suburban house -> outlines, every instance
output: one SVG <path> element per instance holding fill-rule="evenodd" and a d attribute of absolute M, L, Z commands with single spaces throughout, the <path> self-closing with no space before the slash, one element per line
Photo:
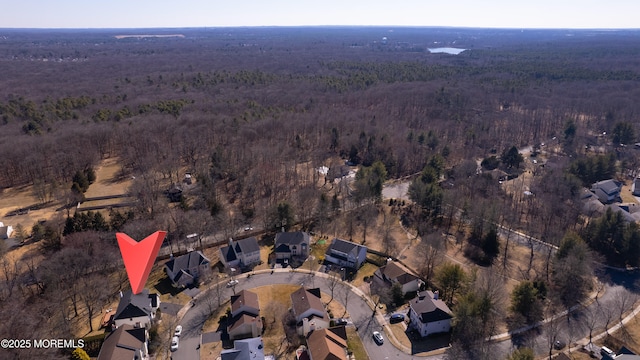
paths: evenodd
<path fill-rule="evenodd" d="M 232 239 L 229 240 L 229 245 L 220 248 L 220 258 L 223 264 L 227 268 L 248 268 L 260 263 L 260 249 L 256 237 L 250 237 L 245 239 L 235 241 Z"/>
<path fill-rule="evenodd" d="M 302 260 L 304 260 L 309 256 L 310 242 L 310 237 L 308 233 L 304 232 L 281 232 L 275 235 L 275 247 L 276 260 L 282 260 L 286 259 L 290 261 L 295 258 Z"/>
<path fill-rule="evenodd" d="M 335 238 L 326 252 L 325 256 L 325 260 L 332 263 L 343 267 L 347 267 L 357 269 L 365 262 L 367 249 L 365 246 L 351 242 Z"/>
<path fill-rule="evenodd" d="M 635 196 L 640 196 L 640 178 L 635 178 L 632 185 L 632 195 Z"/>
<path fill-rule="evenodd" d="M 7 226 L 5 226 L 1 221 L 0 223 L 0 239 L 7 239 L 11 237 L 13 233 L 13 227 L 9 225 Z"/>
<path fill-rule="evenodd" d="M 292 310 L 297 323 L 298 334 L 305 336 L 312 331 L 328 328 L 330 323 L 329 317 L 321 301 L 321 293 L 319 288 L 311 289 L 306 289 L 302 287 L 291 294 Z"/>
<path fill-rule="evenodd" d="M 403 296 L 410 292 L 417 292 L 420 288 L 423 282 L 420 278 L 413 274 L 405 267 L 400 263 L 389 261 L 386 265 L 381 267 L 375 271 L 373 279 L 376 288 L 381 287 L 387 288 L 392 287 L 396 284 L 401 285 Z"/>
<path fill-rule="evenodd" d="M 201 251 L 192 251 L 188 253 L 170 260 L 165 265 L 165 271 L 174 286 L 179 287 L 186 287 L 197 283 L 199 279 L 211 273 L 210 261 Z"/>
<path fill-rule="evenodd" d="M 129 290 L 122 295 L 113 319 L 115 327 L 118 328 L 123 325 L 130 325 L 136 328 L 149 328 L 153 319 L 155 319 L 156 312 L 160 305 L 160 299 L 158 294 L 149 294 L 148 289 L 144 289 L 140 294 L 134 294 Z"/>
<path fill-rule="evenodd" d="M 438 298 L 438 293 L 434 293 L 430 291 L 425 291 L 417 294 L 416 298 L 410 300 L 410 326 L 417 330 L 423 338 L 432 334 L 448 332 L 451 328 L 452 312 L 444 302 Z"/>
<path fill-rule="evenodd" d="M 621 201 L 620 197 L 620 193 L 622 188 L 622 184 L 616 180 L 610 179 L 608 180 L 604 180 L 594 183 L 591 188 L 591 192 L 593 192 L 603 204 Z"/>
<path fill-rule="evenodd" d="M 347 360 L 347 344 L 346 340 L 330 329 L 322 329 L 311 332 L 307 339 L 307 350 L 310 360 Z"/>
<path fill-rule="evenodd" d="M 148 346 L 149 335 L 145 328 L 135 328 L 131 325 L 125 324 L 107 335 L 103 343 L 98 356 L 97 360 L 118 360 L 122 359 L 143 360 L 149 359 Z"/>
<path fill-rule="evenodd" d="M 220 360 L 265 360 L 264 351 L 264 345 L 261 337 L 238 340 L 234 342 L 234 349 L 223 350 L 220 354 Z"/>
<path fill-rule="evenodd" d="M 261 335 L 263 327 L 259 312 L 259 304 L 257 294 L 247 290 L 243 290 L 237 294 L 231 297 L 231 317 L 227 327 L 227 331 L 231 340 L 245 338 L 254 338 Z"/>

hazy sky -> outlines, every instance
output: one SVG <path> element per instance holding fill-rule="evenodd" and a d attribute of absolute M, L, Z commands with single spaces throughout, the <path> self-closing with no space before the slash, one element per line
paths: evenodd
<path fill-rule="evenodd" d="M 636 0 L 398 0 L 394 1 L 364 0 L 173 0 L 4 0 L 0 10 L 0 28 L 93 28 L 180 27 L 329 25 L 375 25 L 430 26 L 498 27 L 523 28 L 640 28 L 640 1 Z"/>

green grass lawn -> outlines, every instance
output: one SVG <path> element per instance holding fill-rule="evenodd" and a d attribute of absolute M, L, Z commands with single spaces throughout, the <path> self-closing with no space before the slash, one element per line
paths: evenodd
<path fill-rule="evenodd" d="M 347 333 L 347 337 L 348 351 L 354 355 L 355 359 L 368 359 L 369 357 L 359 336 L 356 331 L 354 327 L 347 327 L 346 329 Z"/>

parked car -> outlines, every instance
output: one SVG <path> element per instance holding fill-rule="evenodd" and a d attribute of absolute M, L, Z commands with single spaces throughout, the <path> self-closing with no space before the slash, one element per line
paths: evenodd
<path fill-rule="evenodd" d="M 234 279 L 232 280 L 231 280 L 227 283 L 227 287 L 232 287 L 238 284 L 239 282 L 238 280 Z"/>
<path fill-rule="evenodd" d="M 182 330 L 182 326 L 181 325 L 177 325 L 175 330 L 174 332 L 174 336 L 180 337 L 181 335 Z"/>
<path fill-rule="evenodd" d="M 171 351 L 176 351 L 178 349 L 179 345 L 179 338 L 176 336 L 175 335 L 172 339 L 171 344 L 171 348 L 170 346 Z"/>
<path fill-rule="evenodd" d="M 402 314 L 392 314 L 390 318 L 390 323 L 398 323 L 404 321 L 404 315 Z"/>
<path fill-rule="evenodd" d="M 382 345 L 384 341 L 383 337 L 380 332 L 376 331 L 374 331 L 373 334 L 373 338 L 374 340 L 378 345 Z"/>
<path fill-rule="evenodd" d="M 564 341 L 560 340 L 556 340 L 553 347 L 557 350 L 563 349 L 566 345 L 566 343 Z"/>
<path fill-rule="evenodd" d="M 342 318 L 337 318 L 339 319 L 335 319 L 334 322 L 336 326 L 347 325 L 348 323 L 346 319 Z"/>

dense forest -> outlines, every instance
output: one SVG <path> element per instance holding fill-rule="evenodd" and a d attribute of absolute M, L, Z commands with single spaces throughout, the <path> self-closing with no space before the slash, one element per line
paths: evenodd
<path fill-rule="evenodd" d="M 106 231 L 124 230 L 139 239 L 158 227 L 169 228 L 169 239 L 179 239 L 190 233 L 223 229 L 229 233 L 251 220 L 273 230 L 297 222 L 304 228 L 322 230 L 333 216 L 362 204 L 379 204 L 383 181 L 411 177 L 409 193 L 414 204 L 399 211 L 404 224 L 428 239 L 436 227 L 446 232 L 468 225 L 465 254 L 482 266 L 506 265 L 508 254 L 502 251 L 497 226 L 512 227 L 567 251 L 547 256 L 545 271 L 527 279 L 520 291 L 537 292 L 547 286 L 558 290 L 583 275 L 565 269 L 580 269 L 592 255 L 586 244 L 614 266 L 637 266 L 640 258 L 640 229 L 609 212 L 596 220 L 581 213 L 582 190 L 593 182 L 610 178 L 625 179 L 640 168 L 640 150 L 636 150 L 640 108 L 640 49 L 637 31 L 503 30 L 429 28 L 239 28 L 69 31 L 65 30 L 0 30 L 0 160 L 0 189 L 32 184 L 40 202 L 76 203 L 91 181 L 93 169 L 105 158 L 118 158 L 121 176 L 135 179 L 129 191 L 138 204 L 127 213 L 68 215 L 58 226 L 27 228 L 34 235 L 44 239 L 45 265 L 29 274 L 38 288 L 21 295 L 34 301 L 35 292 L 54 296 L 53 267 L 76 256 L 106 272 L 106 265 L 91 251 L 80 257 L 71 247 L 94 247 L 73 234 L 88 230 L 92 240 L 113 250 Z M 319 167 L 328 166 L 327 182 L 338 176 L 344 164 L 360 167 L 351 193 L 318 188 Z M 193 174 L 199 187 L 176 207 L 168 207 L 165 192 L 172 183 L 181 183 L 185 173 Z M 529 171 L 534 175 L 528 187 L 506 190 L 490 172 L 499 170 L 510 180 Z M 547 152 L 546 166 L 525 170 L 522 149 L 528 154 Z M 585 281 L 573 295 L 561 291 L 559 302 L 569 308 L 590 288 Z M 14 291 L 6 280 L 0 302 L 7 319 Z M 428 49 L 443 47 L 467 49 L 457 55 L 433 53 Z M 514 306 L 524 322 L 537 321 L 538 315 Z M 366 215 L 359 211 L 354 221 L 367 232 Z M 116 37 L 123 34 L 182 35 L 171 37 Z M 565 258 L 580 262 L 580 266 L 566 266 Z M 582 249 L 580 260 L 568 249 Z M 472 306 L 469 296 L 459 302 Z M 460 338 L 483 338 L 460 333 Z M 70 270 L 69 279 L 80 275 Z"/>

